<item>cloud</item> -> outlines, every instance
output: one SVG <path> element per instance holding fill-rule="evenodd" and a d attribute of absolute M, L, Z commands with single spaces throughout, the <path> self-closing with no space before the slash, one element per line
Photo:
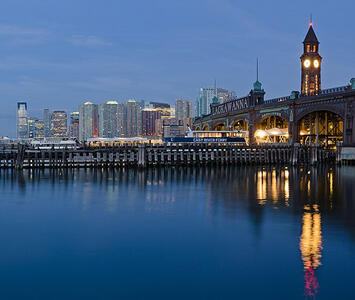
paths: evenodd
<path fill-rule="evenodd" d="M 113 44 L 112 43 L 108 41 L 106 41 L 96 36 L 91 35 L 87 36 L 81 35 L 75 35 L 70 39 L 70 43 L 76 46 L 87 47 L 93 47 L 110 46 Z"/>
<path fill-rule="evenodd" d="M 36 44 L 44 42 L 48 39 L 49 33 L 45 30 L 37 28 L 31 28 L 23 27 L 15 25 L 0 24 L 0 39 L 4 41 L 1 43 L 14 44 Z"/>

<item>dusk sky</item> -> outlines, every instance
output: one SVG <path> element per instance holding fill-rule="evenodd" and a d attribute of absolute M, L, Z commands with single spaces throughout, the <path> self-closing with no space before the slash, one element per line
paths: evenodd
<path fill-rule="evenodd" d="M 1 108 L 0 117 L 1 135 L 16 136 L 16 101 L 27 101 L 31 116 L 42 117 L 42 108 L 77 110 L 80 103 L 89 100 L 96 103 L 102 103 L 108 100 L 126 101 L 131 98 L 138 100 L 159 101 L 173 103 L 176 98 L 185 98 L 195 102 L 200 87 L 212 86 L 215 78 L 218 86 L 233 90 L 240 96 L 247 95 L 255 79 L 255 66 L 256 56 L 260 61 L 260 80 L 268 98 L 288 95 L 292 90 L 300 90 L 300 56 L 302 52 L 302 42 L 308 29 L 310 13 L 313 13 L 314 28 L 320 43 L 320 53 L 323 57 L 322 72 L 322 88 L 346 85 L 355 74 L 355 56 L 354 1 L 246 1 L 222 0 L 136 1 L 106 0 L 102 1 L 84 0 L 2 0 L 1 5 L 0 32 L 0 90 Z"/>

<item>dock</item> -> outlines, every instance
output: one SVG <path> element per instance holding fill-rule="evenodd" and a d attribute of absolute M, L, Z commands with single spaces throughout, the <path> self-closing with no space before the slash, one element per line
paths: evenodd
<path fill-rule="evenodd" d="M 14 168 L 18 169 L 29 168 L 115 168 L 131 166 L 135 167 L 189 165 L 289 165 L 329 163 L 339 161 L 340 157 L 339 151 L 326 149 L 318 146 L 286 145 L 239 146 L 233 145 L 191 144 L 162 145 L 144 144 L 129 144 L 112 147 L 91 147 L 85 146 L 72 149 L 38 149 L 26 145 L 20 144 L 16 146 L 0 148 L 0 168 Z"/>

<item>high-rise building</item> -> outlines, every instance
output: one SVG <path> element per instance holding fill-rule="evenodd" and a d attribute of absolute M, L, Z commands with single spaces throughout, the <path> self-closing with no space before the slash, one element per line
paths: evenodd
<path fill-rule="evenodd" d="M 226 89 L 221 88 L 217 88 L 217 96 L 219 103 L 224 103 L 231 100 L 236 97 L 236 95 L 234 91 L 230 91 Z"/>
<path fill-rule="evenodd" d="M 28 127 L 28 137 L 31 138 L 35 138 L 36 132 L 35 133 L 36 129 L 36 122 L 39 120 L 36 118 L 29 117 L 27 121 Z"/>
<path fill-rule="evenodd" d="M 321 64 L 322 58 L 319 54 L 319 42 L 316 36 L 311 22 L 309 29 L 305 38 L 303 42 L 304 48 L 304 52 L 300 59 L 301 59 L 302 68 L 301 79 L 301 93 L 306 95 L 311 94 L 317 94 L 321 89 Z"/>
<path fill-rule="evenodd" d="M 205 115 L 210 114 L 210 106 L 214 97 L 217 97 L 217 89 L 215 88 L 201 88 L 200 91 L 198 99 L 198 103 L 199 111 L 198 110 L 199 116 L 198 114 L 199 117 Z"/>
<path fill-rule="evenodd" d="M 71 111 L 70 116 L 69 133 L 68 132 L 69 137 L 79 139 L 79 112 L 72 112 Z"/>
<path fill-rule="evenodd" d="M 118 118 L 117 123 L 117 137 L 125 137 L 127 132 L 127 121 L 126 104 L 124 103 L 119 103 L 117 107 L 117 114 Z"/>
<path fill-rule="evenodd" d="M 25 102 L 18 102 L 17 105 L 17 138 L 21 138 L 20 139 L 29 137 L 28 128 L 28 118 L 27 103 Z"/>
<path fill-rule="evenodd" d="M 43 120 L 40 120 L 36 118 L 30 117 L 28 119 L 28 137 L 31 138 L 35 138 L 40 139 L 44 138 L 44 124 Z"/>
<path fill-rule="evenodd" d="M 211 104 L 213 103 L 213 99 L 216 97 L 217 98 L 219 103 L 223 103 L 232 99 L 235 97 L 235 92 L 224 89 L 215 87 L 213 88 L 201 88 L 200 91 L 199 96 L 196 103 L 196 117 L 202 117 L 202 116 L 210 114 L 211 110 L 210 109 Z"/>
<path fill-rule="evenodd" d="M 53 111 L 52 115 L 51 116 L 51 136 L 54 137 L 63 137 L 67 136 L 67 113 L 64 111 Z"/>
<path fill-rule="evenodd" d="M 192 118 L 193 116 L 192 110 L 193 112 L 192 104 L 190 101 L 179 99 L 176 100 L 175 109 L 175 118 L 178 120 L 183 120 L 186 118 Z"/>
<path fill-rule="evenodd" d="M 99 106 L 90 102 L 86 102 L 86 103 L 80 105 L 79 108 L 79 139 L 80 141 L 84 141 L 92 137 L 98 137 L 99 133 L 98 107 Z"/>
<path fill-rule="evenodd" d="M 155 136 L 157 135 L 156 128 L 156 120 L 161 119 L 161 113 L 159 110 L 151 108 L 146 108 L 142 110 L 142 135 L 145 136 Z"/>
<path fill-rule="evenodd" d="M 51 135 L 50 129 L 51 127 L 51 117 L 50 110 L 48 109 L 44 109 L 43 117 L 44 127 L 44 136 L 46 137 L 50 137 Z"/>
<path fill-rule="evenodd" d="M 42 139 L 44 138 L 44 121 L 42 120 L 37 120 L 35 123 L 35 138 Z"/>
<path fill-rule="evenodd" d="M 100 137 L 111 138 L 117 137 L 118 135 L 118 102 L 116 101 L 109 101 L 104 104 L 99 105 L 99 132 Z"/>
<path fill-rule="evenodd" d="M 142 124 L 141 119 L 142 115 L 141 110 L 141 104 L 132 99 L 126 103 L 126 125 L 127 123 L 126 136 L 129 137 L 133 137 L 140 136 L 141 134 Z"/>

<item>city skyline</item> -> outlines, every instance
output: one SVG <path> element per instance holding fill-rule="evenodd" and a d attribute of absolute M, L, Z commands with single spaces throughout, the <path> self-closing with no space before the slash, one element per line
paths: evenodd
<path fill-rule="evenodd" d="M 212 87 L 216 78 L 218 86 L 235 91 L 238 96 L 246 95 L 255 80 L 255 58 L 260 56 L 260 79 L 266 92 L 266 98 L 287 95 L 293 90 L 299 90 L 300 83 L 298 59 L 302 52 L 299 42 L 307 32 L 310 11 L 313 11 L 314 26 L 321 41 L 322 52 L 326 59 L 323 63 L 324 75 L 322 79 L 324 88 L 346 84 L 338 78 L 351 78 L 355 62 L 349 50 L 355 47 L 351 37 L 351 11 L 339 11 L 339 6 L 351 6 L 351 1 L 325 4 L 319 1 L 309 3 L 305 1 L 290 5 L 287 11 L 273 9 L 281 2 L 275 0 L 275 5 L 258 4 L 258 11 L 245 4 L 237 4 L 231 1 L 197 1 L 193 3 L 181 2 L 168 7 L 160 1 L 156 1 L 153 8 L 139 2 L 141 8 L 146 8 L 146 15 L 138 13 L 136 25 L 127 20 L 138 3 L 122 4 L 118 7 L 113 1 L 108 1 L 106 8 L 87 0 L 79 22 L 75 20 L 75 15 L 81 7 L 79 3 L 71 4 L 70 13 L 66 16 L 60 14 L 68 9 L 69 2 L 62 2 L 54 7 L 35 1 L 30 4 L 34 10 L 33 15 L 22 18 L 28 4 L 23 2 L 24 9 L 19 14 L 17 24 L 11 17 L 16 12 L 13 2 L 5 1 L 4 9 L 9 12 L 0 25 L 0 38 L 2 42 L 2 61 L 0 65 L 4 72 L 1 92 L 3 108 L 0 117 L 2 126 L 15 118 L 14 104 L 21 101 L 31 103 L 31 111 L 40 116 L 43 107 L 74 111 L 78 105 L 86 100 L 102 103 L 120 94 L 120 99 L 149 99 L 172 103 L 178 98 L 187 98 L 194 102 L 200 87 Z M 15 129 L 3 127 L 2 135 L 15 136 Z M 205 13 L 206 18 L 195 23 L 196 12 Z M 121 18 L 113 23 L 112 11 L 118 11 Z M 186 22 L 179 24 L 173 22 L 182 14 Z M 97 22 L 91 22 L 92 11 L 98 12 Z M 331 23 L 328 17 L 329 11 L 335 14 Z M 52 22 L 48 21 L 53 13 L 57 17 Z M 166 23 L 165 29 L 161 29 L 160 23 Z M 71 25 L 61 26 L 67 22 Z M 145 25 L 147 30 L 141 30 Z"/>

